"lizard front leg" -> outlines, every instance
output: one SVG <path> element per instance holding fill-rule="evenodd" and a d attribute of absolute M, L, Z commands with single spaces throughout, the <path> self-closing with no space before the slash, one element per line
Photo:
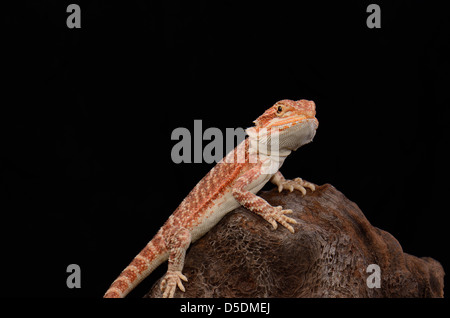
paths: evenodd
<path fill-rule="evenodd" d="M 188 248 L 191 242 L 191 237 L 190 233 L 187 229 L 183 228 L 171 234 L 171 238 L 167 245 L 168 245 L 169 251 L 168 270 L 161 282 L 160 287 L 163 292 L 163 298 L 173 298 L 177 285 L 180 290 L 184 292 L 185 290 L 181 280 L 188 282 L 187 277 L 182 274 L 182 270 L 184 266 L 185 255 Z"/>
<path fill-rule="evenodd" d="M 294 224 L 298 223 L 293 219 L 288 217 L 284 214 L 292 213 L 292 210 L 283 210 L 281 206 L 273 207 L 266 201 L 248 190 L 248 187 L 258 180 L 262 176 L 260 163 L 248 171 L 238 178 L 233 186 L 232 193 L 235 199 L 243 206 L 251 211 L 256 213 L 263 217 L 267 221 L 276 229 L 278 227 L 277 222 L 286 227 L 290 232 L 295 233 L 294 228 L 288 223 Z"/>
<path fill-rule="evenodd" d="M 305 181 L 300 178 L 296 178 L 293 180 L 286 180 L 281 173 L 282 172 L 277 171 L 272 177 L 270 181 L 277 186 L 278 186 L 278 191 L 280 192 L 285 189 L 289 190 L 291 192 L 295 189 L 300 191 L 304 196 L 306 193 L 306 189 L 304 188 L 308 188 L 312 190 L 310 191 L 315 191 L 315 185 L 309 182 Z"/>

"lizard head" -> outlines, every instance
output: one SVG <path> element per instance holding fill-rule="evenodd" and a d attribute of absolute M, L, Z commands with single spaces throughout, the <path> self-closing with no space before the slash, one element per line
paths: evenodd
<path fill-rule="evenodd" d="M 311 142 L 318 127 L 318 121 L 315 117 L 316 113 L 314 101 L 302 100 L 295 101 L 286 99 L 278 102 L 268 109 L 259 117 L 254 121 L 255 126 L 246 130 L 250 137 L 257 135 L 258 142 L 270 144 L 272 140 L 276 140 L 278 145 L 271 145 L 276 146 L 282 151 L 292 151 L 307 143 Z M 276 133 L 277 138 L 273 138 Z"/>

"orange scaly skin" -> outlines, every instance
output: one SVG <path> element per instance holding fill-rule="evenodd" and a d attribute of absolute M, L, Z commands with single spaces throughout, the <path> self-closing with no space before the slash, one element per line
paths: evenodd
<path fill-rule="evenodd" d="M 315 102 L 304 100 L 295 101 L 289 100 L 281 100 L 271 107 L 254 122 L 255 126 L 247 129 L 248 137 L 213 168 L 192 190 L 152 239 L 125 269 L 112 284 L 105 294 L 104 298 L 120 298 L 125 296 L 157 267 L 168 259 L 168 270 L 161 283 L 161 288 L 164 292 L 162 297 L 173 297 L 177 287 L 185 292 L 182 282 L 188 280 L 182 273 L 186 251 L 190 244 L 205 234 L 227 213 L 241 205 L 261 216 L 276 228 L 279 223 L 294 234 L 294 229 L 291 224 L 296 224 L 295 220 L 286 216 L 292 210 L 283 210 L 281 206 L 273 207 L 255 194 L 269 181 L 277 185 L 280 192 L 284 189 L 292 191 L 296 189 L 306 194 L 305 187 L 315 191 L 314 185 L 299 178 L 287 181 L 278 170 L 288 155 L 301 146 L 312 141 L 319 123 L 315 117 Z"/>

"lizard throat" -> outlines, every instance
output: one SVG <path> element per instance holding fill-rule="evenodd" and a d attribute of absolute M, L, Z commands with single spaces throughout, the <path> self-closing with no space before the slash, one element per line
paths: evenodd
<path fill-rule="evenodd" d="M 257 133 L 252 127 L 246 130 L 249 140 L 249 154 L 255 154 L 262 155 L 273 158 L 286 158 L 292 151 L 288 149 L 280 149 L 279 134 L 275 134 L 271 135 Z"/>
<path fill-rule="evenodd" d="M 253 127 L 247 129 L 246 132 L 249 137 L 249 146 L 251 152 L 272 157 L 287 157 L 291 152 L 296 150 L 303 145 L 311 142 L 315 135 L 317 126 L 316 121 L 312 120 L 306 120 L 301 123 L 288 128 L 281 131 L 279 130 L 274 131 L 270 130 L 258 130 Z"/>

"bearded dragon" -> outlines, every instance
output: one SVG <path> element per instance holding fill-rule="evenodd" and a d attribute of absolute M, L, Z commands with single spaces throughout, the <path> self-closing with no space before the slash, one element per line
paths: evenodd
<path fill-rule="evenodd" d="M 212 168 L 209 172 L 192 190 L 151 240 L 115 280 L 105 294 L 105 298 L 123 298 L 159 265 L 168 259 L 168 269 L 160 284 L 164 297 L 172 298 L 177 288 L 184 292 L 185 288 L 182 282 L 188 279 L 182 273 L 186 251 L 190 245 L 204 235 L 228 213 L 241 205 L 261 216 L 276 229 L 279 223 L 294 233 L 292 224 L 296 224 L 295 220 L 287 216 L 292 210 L 285 210 L 280 206 L 274 207 L 255 194 L 269 181 L 277 186 L 279 192 L 286 189 L 292 192 L 295 188 L 306 195 L 306 188 L 315 191 L 315 185 L 302 179 L 286 180 L 278 170 L 291 152 L 312 141 L 318 127 L 318 121 L 315 117 L 315 102 L 306 100 L 281 100 L 268 109 L 254 121 L 255 126 L 245 130 L 249 136 Z"/>

